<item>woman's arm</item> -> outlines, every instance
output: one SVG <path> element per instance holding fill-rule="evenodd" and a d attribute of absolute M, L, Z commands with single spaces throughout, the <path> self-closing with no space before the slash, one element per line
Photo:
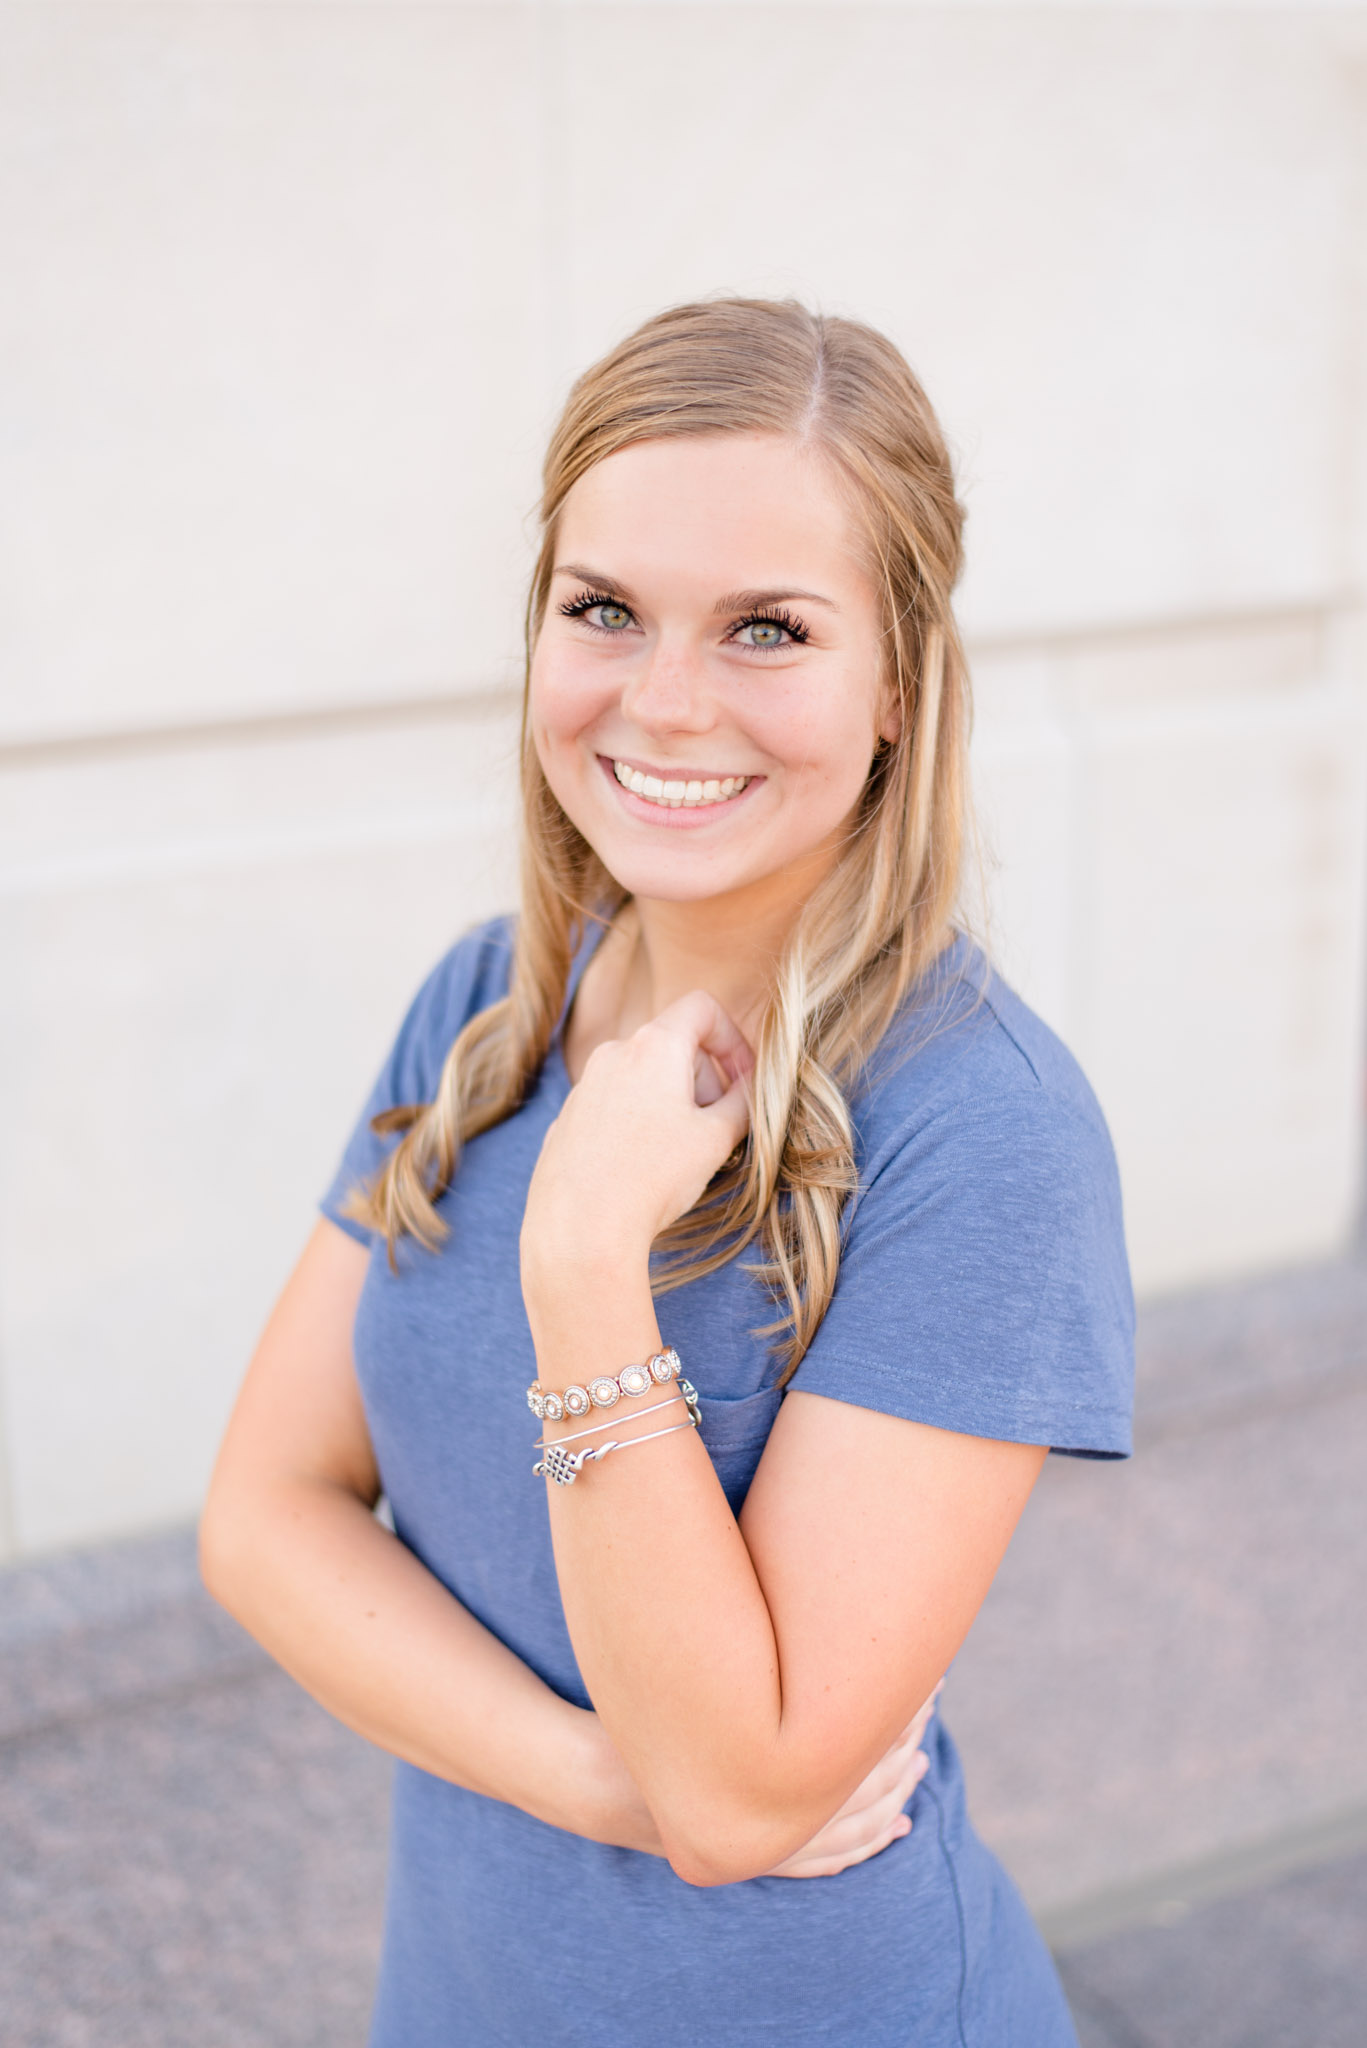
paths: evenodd
<path fill-rule="evenodd" d="M 560 1589 L 577 1657 L 601 1719 L 647 1798 L 674 1870 L 695 1884 L 729 1883 L 770 1869 L 831 1816 L 949 1665 L 986 1593 L 1045 1456 L 1044 1447 L 970 1438 L 795 1391 L 784 1402 L 738 1525 L 700 1441 L 689 1431 L 616 1453 L 587 1468 L 573 1487 L 548 1486 Z M 647 1268 L 651 1242 L 696 1199 L 745 1129 L 745 1049 L 723 1013 L 702 995 L 685 999 L 630 1039 L 598 1047 L 547 1139 L 528 1200 L 523 1237 L 524 1292 L 543 1385 L 559 1388 L 660 1348 Z M 720 1100 L 698 1106 L 702 1054 L 732 1083 Z M 628 1417 L 613 1434 L 625 1438 L 661 1424 Z M 706 1359 L 684 1361 L 706 1403 Z"/>
<path fill-rule="evenodd" d="M 200 1530 L 202 1572 L 210 1593 L 330 1712 L 375 1743 L 435 1774 L 589 1838 L 659 1852 L 651 1816 L 595 1715 L 562 1700 L 462 1606 L 371 1513 L 380 1488 L 352 1362 L 352 1325 L 367 1263 L 366 1250 L 328 1220 L 316 1227 L 258 1345 L 217 1462 Z"/>
<path fill-rule="evenodd" d="M 596 1715 L 564 1701 L 475 1619 L 371 1513 L 380 1488 L 352 1359 L 352 1330 L 368 1254 L 326 1219 L 318 1224 L 262 1336 L 225 1437 L 201 1523 L 201 1563 L 207 1588 L 322 1705 L 369 1740 L 426 1770 L 590 1839 L 658 1855 L 664 1850 L 646 1802 Z M 914 1786 L 928 1706 L 852 1795 L 846 1812 L 814 1834 L 777 1875 L 822 1876 L 873 1856 L 906 1829 L 901 1812 Z"/>

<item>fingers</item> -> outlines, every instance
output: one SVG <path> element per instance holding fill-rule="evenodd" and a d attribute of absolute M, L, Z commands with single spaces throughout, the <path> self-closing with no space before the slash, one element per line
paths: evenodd
<path fill-rule="evenodd" d="M 875 1784 L 865 1783 L 869 1791 L 860 1803 L 847 1802 L 847 1806 L 830 1826 L 840 1825 L 856 1829 L 880 1826 L 886 1818 L 901 1810 L 928 1769 L 929 1759 L 924 1751 L 914 1748 L 903 1758 L 899 1758 L 895 1768 L 881 1775 Z"/>
<path fill-rule="evenodd" d="M 918 1753 L 913 1732 L 909 1730 L 879 1761 L 854 1790 L 828 1826 L 849 1817 L 866 1813 L 901 1784 L 912 1785 L 917 1779 L 918 1773 L 915 1759 Z"/>
<path fill-rule="evenodd" d="M 724 1160 L 745 1138 L 750 1122 L 750 1106 L 747 1079 L 743 1077 L 734 1081 L 725 1093 L 702 1109 L 700 1113 L 717 1126 L 719 1132 L 718 1145 Z"/>
<path fill-rule="evenodd" d="M 792 1857 L 770 1874 L 791 1877 L 830 1875 L 870 1859 L 911 1831 L 911 1818 L 903 1811 L 913 1786 L 895 1788 L 862 1812 L 840 1815 Z M 919 1753 L 914 1774 L 917 1783 L 928 1767 L 928 1758 Z"/>
<path fill-rule="evenodd" d="M 769 1875 L 798 1876 L 828 1875 L 868 1859 L 910 1831 L 911 1821 L 903 1809 L 929 1765 L 923 1752 L 915 1752 L 910 1769 L 898 1780 L 857 1809 L 850 1802 L 825 1828 Z"/>
<path fill-rule="evenodd" d="M 696 1105 L 700 1107 L 710 1106 L 724 1094 L 730 1082 L 730 1077 L 722 1074 L 713 1060 L 701 1051 L 697 1051 L 694 1060 L 694 1097 Z"/>
<path fill-rule="evenodd" d="M 723 1159 L 743 1141 L 750 1124 L 748 1078 L 754 1067 L 754 1053 L 734 1021 L 714 997 L 701 989 L 679 999 L 654 1018 L 653 1025 L 682 1035 L 692 1055 L 696 1103 L 718 1132 L 717 1145 Z"/>
<path fill-rule="evenodd" d="M 930 1717 L 934 1714 L 945 1679 L 941 1679 L 941 1682 L 922 1707 L 918 1709 L 909 1727 L 916 1732 L 916 1742 L 920 1740 L 930 1725 Z"/>
<path fill-rule="evenodd" d="M 656 1016 L 655 1024 L 681 1032 L 695 1051 L 701 1051 L 711 1058 L 728 1085 L 753 1070 L 753 1051 L 737 1026 L 715 997 L 699 989 L 678 1000 Z"/>
<path fill-rule="evenodd" d="M 919 1754 L 921 1728 L 914 1721 L 860 1783 L 842 1809 L 842 1813 L 862 1811 L 900 1784 L 912 1785 L 919 1780 L 921 1770 L 916 1761 Z"/>
<path fill-rule="evenodd" d="M 925 1764 L 921 1756 L 921 1743 L 943 1685 L 942 1679 L 929 1698 L 883 1756 L 855 1789 L 835 1818 L 865 1811 L 881 1797 L 899 1785 L 905 1786 L 907 1797 L 924 1772 Z"/>
<path fill-rule="evenodd" d="M 808 1858 L 802 1854 L 768 1874 L 786 1878 L 804 1878 L 836 1875 L 879 1854 L 894 1841 L 910 1833 L 912 1825 L 909 1816 L 902 1815 L 881 1837 L 846 1855 Z"/>
<path fill-rule="evenodd" d="M 904 1809 L 929 1766 L 929 1758 L 920 1745 L 945 1683 L 942 1678 L 904 1731 L 862 1781 L 826 1827 L 769 1875 L 797 1878 L 831 1875 L 870 1859 L 911 1831 L 911 1821 Z"/>

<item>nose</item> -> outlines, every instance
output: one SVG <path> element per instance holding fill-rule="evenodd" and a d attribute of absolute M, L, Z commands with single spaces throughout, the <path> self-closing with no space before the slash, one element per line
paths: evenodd
<path fill-rule="evenodd" d="M 627 681 L 622 698 L 622 712 L 643 730 L 659 734 L 682 731 L 697 732 L 707 730 L 713 722 L 714 713 L 704 668 L 697 652 L 682 640 L 662 636 Z"/>

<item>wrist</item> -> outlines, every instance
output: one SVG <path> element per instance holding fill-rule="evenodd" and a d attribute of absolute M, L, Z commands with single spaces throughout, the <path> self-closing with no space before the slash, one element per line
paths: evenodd
<path fill-rule="evenodd" d="M 581 1307 L 589 1317 L 601 1318 L 604 1303 L 636 1302 L 639 1296 L 650 1302 L 649 1267 L 650 1241 L 628 1228 L 614 1234 L 596 1230 L 590 1238 L 582 1229 L 557 1232 L 531 1231 L 524 1227 L 521 1243 L 521 1277 L 523 1297 L 534 1335 L 547 1320 L 561 1326 L 567 1314 Z"/>

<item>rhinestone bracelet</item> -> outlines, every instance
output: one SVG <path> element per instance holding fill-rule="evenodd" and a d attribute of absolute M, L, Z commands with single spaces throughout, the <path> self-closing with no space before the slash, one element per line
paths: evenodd
<path fill-rule="evenodd" d="M 599 1375 L 585 1385 L 573 1384 L 562 1393 L 544 1390 L 538 1380 L 527 1390 L 528 1406 L 539 1421 L 558 1422 L 568 1416 L 578 1418 L 588 1414 L 593 1406 L 605 1409 L 612 1407 L 624 1396 L 639 1397 L 658 1385 L 666 1385 L 681 1375 L 682 1368 L 678 1353 L 671 1347 L 654 1355 L 643 1364 L 628 1365 L 617 1376 Z"/>
<path fill-rule="evenodd" d="M 533 1468 L 534 1476 L 547 1476 L 560 1486 L 572 1486 L 587 1462 L 600 1460 L 611 1452 L 640 1444 L 658 1437 L 696 1428 L 696 1422 L 691 1415 L 689 1420 L 645 1435 L 624 1440 L 613 1440 L 603 1445 L 574 1452 L 564 1451 L 558 1443 L 547 1446 L 542 1459 Z"/>

